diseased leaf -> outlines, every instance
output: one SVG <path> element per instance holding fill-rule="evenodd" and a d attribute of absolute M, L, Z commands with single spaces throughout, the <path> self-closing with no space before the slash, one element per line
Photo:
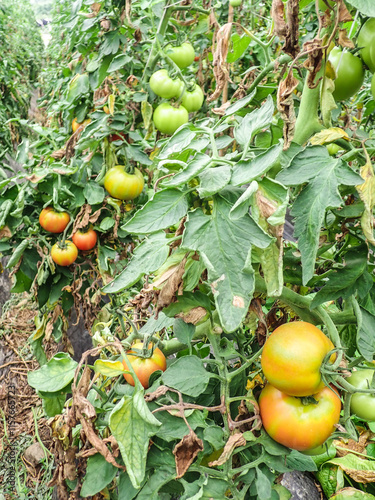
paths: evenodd
<path fill-rule="evenodd" d="M 38 390 L 48 392 L 55 392 L 60 390 L 67 386 L 73 379 L 78 363 L 71 358 L 69 354 L 60 352 L 54 355 L 47 363 L 37 370 L 28 373 L 28 382 L 30 386 Z"/>
<path fill-rule="evenodd" d="M 365 165 L 360 168 L 360 175 L 364 180 L 363 184 L 357 186 L 357 190 L 362 201 L 363 201 L 365 209 L 361 219 L 361 225 L 366 239 L 373 245 L 375 245 L 375 240 L 373 231 L 374 223 L 373 207 L 375 206 L 375 179 L 374 172 L 370 158 L 366 151 L 366 158 L 367 160 Z"/>

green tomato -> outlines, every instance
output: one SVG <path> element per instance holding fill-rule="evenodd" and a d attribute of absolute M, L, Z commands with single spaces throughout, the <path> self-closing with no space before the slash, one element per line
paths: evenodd
<path fill-rule="evenodd" d="M 162 103 L 156 108 L 154 112 L 153 117 L 154 124 L 157 129 L 164 134 L 171 135 L 182 125 L 188 122 L 189 117 L 188 112 L 183 106 L 174 107 L 168 103 Z"/>
<path fill-rule="evenodd" d="M 195 52 L 193 47 L 190 42 L 185 42 L 179 46 L 174 46 L 168 45 L 166 48 L 166 52 L 167 56 L 171 58 L 175 63 L 181 69 L 188 67 L 194 60 L 195 56 Z"/>
<path fill-rule="evenodd" d="M 144 179 L 142 174 L 136 167 L 133 174 L 127 173 L 123 165 L 116 165 L 108 170 L 104 178 L 104 184 L 105 188 L 112 197 L 121 200 L 126 200 L 126 201 L 135 199 L 142 192 L 144 185 Z"/>
<path fill-rule="evenodd" d="M 363 420 L 370 421 L 375 421 L 375 396 L 367 393 L 354 393 L 351 398 L 350 408 L 352 413 Z M 369 389 L 374 372 L 372 369 L 357 369 L 349 378 L 345 379 L 356 388 L 359 389 Z"/>
<path fill-rule="evenodd" d="M 355 94 L 360 88 L 364 79 L 364 71 L 361 59 L 348 52 L 342 52 L 340 48 L 334 47 L 330 53 L 328 58 L 336 72 L 336 79 L 334 80 L 335 88 L 333 95 L 336 101 L 346 100 Z"/>
<path fill-rule="evenodd" d="M 166 99 L 177 98 L 181 95 L 184 86 L 182 81 L 178 79 L 172 79 L 169 75 L 167 69 L 162 69 L 157 71 L 151 76 L 149 84 L 152 91 L 157 95 L 161 97 Z"/>
<path fill-rule="evenodd" d="M 331 156 L 335 156 L 341 148 L 337 144 L 333 143 L 329 143 L 331 144 L 327 144 L 326 147 L 328 151 Z"/>
<path fill-rule="evenodd" d="M 229 0 L 229 4 L 233 7 L 237 7 L 241 5 L 242 4 L 242 0 Z"/>
<path fill-rule="evenodd" d="M 188 92 L 190 91 L 185 91 L 182 97 L 182 104 L 188 112 L 192 112 L 197 111 L 201 108 L 204 100 L 204 95 L 202 90 L 199 85 L 195 85 L 194 91 Z"/>
<path fill-rule="evenodd" d="M 366 21 L 362 27 L 357 39 L 357 46 L 361 48 L 360 54 L 363 61 L 368 67 L 373 74 L 375 71 L 375 18 L 371 18 Z"/>

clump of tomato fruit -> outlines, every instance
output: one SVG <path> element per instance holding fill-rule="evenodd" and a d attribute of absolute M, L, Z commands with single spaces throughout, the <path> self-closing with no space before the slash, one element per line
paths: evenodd
<path fill-rule="evenodd" d="M 39 216 L 39 222 L 43 229 L 49 232 L 57 234 L 57 233 L 61 233 L 64 231 L 70 220 L 70 215 L 66 212 L 61 212 L 55 211 L 53 207 L 45 207 L 41 212 Z"/>
<path fill-rule="evenodd" d="M 339 421 L 341 406 L 341 400 L 335 389 L 325 385 L 322 379 L 321 368 L 326 357 L 334 348 L 333 344 L 323 332 L 310 323 L 299 321 L 281 325 L 269 336 L 264 346 L 261 359 L 262 368 L 268 383 L 262 391 L 259 398 L 260 413 L 265 431 L 276 441 L 295 450 L 304 451 L 321 446 L 334 431 L 334 427 Z M 328 360 L 329 364 L 334 362 L 337 354 L 333 353 Z"/>
<path fill-rule="evenodd" d="M 134 168 L 134 173 L 128 173 L 123 165 L 116 165 L 109 169 L 104 178 L 104 184 L 105 188 L 112 197 L 121 200 L 129 201 L 134 199 L 140 195 L 144 186 L 144 179 L 142 174 L 138 168 Z"/>
<path fill-rule="evenodd" d="M 97 240 L 97 232 L 92 228 L 85 230 L 78 230 L 73 234 L 72 238 L 73 242 L 79 250 L 85 251 L 90 250 L 95 247 Z"/>
<path fill-rule="evenodd" d="M 65 267 L 70 265 L 77 259 L 78 255 L 78 250 L 75 244 L 68 240 L 63 241 L 65 242 L 58 242 L 53 245 L 51 251 L 51 256 L 53 261 L 57 264 Z"/>
<path fill-rule="evenodd" d="M 143 342 L 138 342 L 133 345 L 131 349 L 126 352 L 127 358 L 142 386 L 147 389 L 149 386 L 149 381 L 150 375 L 156 371 L 160 370 L 164 372 L 166 369 L 166 358 L 159 348 L 155 347 L 149 357 L 143 357 L 139 355 L 141 350 L 143 349 Z M 135 385 L 133 377 L 130 373 L 124 373 L 124 377 L 129 384 L 133 386 Z M 123 364 L 125 370 L 129 370 L 127 363 L 124 359 Z M 149 344 L 148 349 L 152 349 L 152 344 Z"/>

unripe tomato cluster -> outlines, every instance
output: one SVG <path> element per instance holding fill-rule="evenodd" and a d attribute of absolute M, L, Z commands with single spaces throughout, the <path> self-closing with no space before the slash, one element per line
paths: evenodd
<path fill-rule="evenodd" d="M 334 430 L 334 425 L 339 422 L 341 407 L 340 398 L 335 389 L 324 385 L 320 370 L 325 357 L 334 347 L 331 341 L 320 330 L 310 323 L 299 321 L 282 325 L 275 330 L 266 341 L 262 352 L 261 363 L 264 374 L 268 381 L 259 398 L 260 413 L 265 430 L 276 441 L 290 448 L 302 451 L 313 449 L 324 443 Z M 336 354 L 332 354 L 329 360 L 330 364 L 334 361 Z"/>
<path fill-rule="evenodd" d="M 164 134 L 171 135 L 182 125 L 188 122 L 190 112 L 198 111 L 202 106 L 204 99 L 204 95 L 202 90 L 196 83 L 192 90 L 185 90 L 183 82 L 178 78 L 172 78 L 166 69 L 161 69 L 152 74 L 149 83 L 151 89 L 156 95 L 165 99 L 181 99 L 181 105 L 173 105 L 168 102 L 164 102 L 157 106 L 154 112 L 153 117 L 154 124 L 157 129 Z M 195 59 L 195 54 L 193 46 L 188 41 L 181 45 L 172 47 L 170 44 L 166 48 L 166 54 L 181 70 L 192 64 Z"/>
<path fill-rule="evenodd" d="M 86 251 L 92 249 L 96 245 L 97 239 L 97 234 L 91 227 L 87 231 L 79 230 L 72 236 L 73 242 L 66 240 L 63 242 L 58 242 L 53 245 L 51 249 L 51 257 L 54 262 L 61 266 L 68 266 L 74 262 L 78 256 L 78 250 Z M 49 232 L 56 234 L 62 233 L 66 228 L 70 221 L 70 217 L 68 213 L 55 211 L 53 207 L 47 207 L 42 210 L 39 216 L 39 222 L 43 229 Z"/>

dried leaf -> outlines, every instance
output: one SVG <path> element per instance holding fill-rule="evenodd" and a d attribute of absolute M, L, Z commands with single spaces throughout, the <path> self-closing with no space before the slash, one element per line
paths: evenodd
<path fill-rule="evenodd" d="M 322 130 L 322 131 L 314 135 L 310 140 L 312 145 L 321 145 L 333 142 L 339 139 L 349 140 L 349 136 L 346 131 L 338 127 L 333 127 L 331 128 Z"/>
<path fill-rule="evenodd" d="M 53 152 L 51 155 L 52 158 L 60 160 L 61 159 L 66 155 L 66 148 L 64 147 L 60 149 Z"/>
<path fill-rule="evenodd" d="M 293 76 L 292 72 L 289 72 L 285 80 L 281 80 L 278 88 L 277 99 L 277 106 L 284 124 L 283 132 L 284 138 L 284 144 L 283 148 L 284 150 L 288 149 L 293 139 L 296 119 L 293 98 L 293 91 L 297 88 L 299 81 Z"/>
<path fill-rule="evenodd" d="M 218 30 L 216 37 L 216 47 L 214 48 L 215 44 L 213 44 L 213 70 L 216 82 L 216 88 L 213 94 L 207 98 L 207 102 L 210 102 L 218 98 L 221 94 L 227 82 L 230 81 L 229 70 L 229 64 L 226 62 L 231 36 L 232 23 L 226 23 Z"/>
<path fill-rule="evenodd" d="M 274 25 L 274 30 L 275 35 L 281 38 L 285 38 L 288 32 L 288 28 L 284 18 L 284 4 L 282 0 L 273 0 L 272 5 L 272 9 L 271 14 Z"/>
<path fill-rule="evenodd" d="M 205 308 L 199 306 L 199 307 L 192 308 L 192 309 L 187 312 L 186 313 L 182 312 L 176 315 L 177 318 L 181 318 L 186 323 L 191 323 L 195 325 L 205 316 L 206 316 L 207 312 Z"/>
<path fill-rule="evenodd" d="M 160 280 L 166 281 L 160 292 L 158 297 L 157 306 L 158 310 L 160 310 L 167 306 L 175 300 L 175 294 L 179 289 L 182 282 L 182 278 L 185 272 L 186 256 L 180 263 L 180 264 L 169 269 L 157 280 L 159 285 L 162 281 Z M 167 280 L 164 280 L 165 276 L 168 276 Z"/>
<path fill-rule="evenodd" d="M 339 2 L 338 11 L 339 9 L 338 15 L 339 19 L 339 23 L 351 22 L 353 19 L 344 2 L 342 1 L 343 2 Z"/>
<path fill-rule="evenodd" d="M 348 48 L 353 49 L 355 46 L 352 40 L 348 37 L 346 29 L 340 29 L 339 31 L 339 35 L 338 44 L 343 47 L 347 47 Z"/>
<path fill-rule="evenodd" d="M 147 393 L 144 397 L 144 398 L 146 402 L 150 402 L 155 400 L 164 395 L 168 392 L 169 388 L 166 386 L 159 386 L 155 391 L 151 393 Z"/>
<path fill-rule="evenodd" d="M 4 226 L 1 230 L 0 228 L 0 239 L 6 238 L 10 238 L 12 235 L 12 234 L 8 226 Z"/>
<path fill-rule="evenodd" d="M 361 218 L 361 223 L 362 229 L 366 238 L 371 244 L 375 245 L 375 240 L 373 232 L 374 223 L 373 208 L 375 205 L 375 179 L 373 167 L 369 155 L 365 149 L 366 160 L 367 160 L 365 165 L 361 167 L 360 172 L 361 177 L 364 179 L 364 183 L 360 185 L 356 186 L 359 195 L 365 206 L 364 212 Z"/>
<path fill-rule="evenodd" d="M 304 43 L 303 47 L 303 51 L 307 53 L 308 57 L 304 63 L 304 67 L 309 71 L 307 82 L 310 89 L 316 88 L 319 83 L 321 79 L 320 77 L 316 82 L 315 80 L 316 76 L 322 65 L 324 54 L 322 47 L 322 41 L 319 37 Z"/>
<path fill-rule="evenodd" d="M 182 440 L 174 447 L 173 454 L 175 455 L 175 459 L 177 475 L 176 478 L 178 479 L 184 476 L 190 466 L 196 457 L 199 452 L 203 450 L 203 443 L 201 439 L 199 439 L 192 429 L 191 429 L 188 435 L 184 436 Z"/>
<path fill-rule="evenodd" d="M 246 445 L 246 441 L 242 434 L 243 433 L 237 433 L 230 436 L 227 442 L 224 447 L 223 451 L 218 460 L 209 463 L 208 465 L 211 467 L 222 465 L 232 456 L 233 450 L 237 447 L 244 446 Z"/>
<path fill-rule="evenodd" d="M 294 58 L 296 57 L 300 50 L 299 47 L 299 0 L 288 0 L 287 5 L 287 32 L 285 44 L 283 48 L 284 52 L 290 55 Z"/>

